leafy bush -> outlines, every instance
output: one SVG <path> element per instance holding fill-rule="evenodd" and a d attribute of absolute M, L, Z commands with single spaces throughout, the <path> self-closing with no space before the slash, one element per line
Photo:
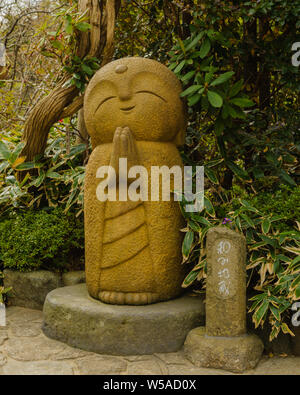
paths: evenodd
<path fill-rule="evenodd" d="M 85 157 L 87 161 L 89 150 L 88 145 L 84 144 L 76 145 L 69 149 L 61 133 L 55 133 L 52 130 L 52 135 L 44 157 L 37 157 L 31 162 L 25 162 L 25 157 L 18 157 L 24 143 L 11 141 L 10 144 L 0 141 L 0 213 L 7 213 L 14 209 L 53 207 L 64 207 L 66 211 L 72 208 L 78 211 L 79 216 L 83 210 L 83 186 L 85 167 L 81 165 Z M 17 174 L 20 171 L 28 171 L 22 182 L 18 181 Z"/>
<path fill-rule="evenodd" d="M 187 101 L 189 117 L 186 144 L 181 152 L 186 165 L 205 165 L 205 207 L 201 213 L 187 213 L 182 204 L 182 212 L 188 222 L 182 249 L 183 261 L 192 267 L 183 284 L 184 288 L 193 285 L 196 290 L 205 285 L 206 273 L 206 235 L 209 228 L 222 224 L 244 233 L 247 243 L 248 294 L 252 297 L 251 314 L 256 327 L 268 319 L 273 327 L 269 339 L 274 339 L 280 331 L 292 333 L 289 327 L 290 319 L 290 308 L 294 301 L 300 299 L 300 231 L 299 216 L 300 190 L 297 186 L 299 180 L 300 120 L 297 104 L 299 93 L 299 78 L 290 63 L 290 55 L 278 56 L 280 44 L 293 40 L 284 26 L 288 20 L 294 25 L 300 10 L 286 9 L 281 21 L 278 12 L 279 2 L 264 1 L 258 6 L 249 2 L 235 7 L 227 2 L 214 3 L 206 1 L 191 14 L 190 34 L 178 40 L 169 53 L 169 66 L 182 82 L 184 89 L 182 96 Z M 253 39 L 257 46 L 250 52 L 245 49 Z M 266 14 L 275 16 L 275 23 L 267 20 Z M 255 73 L 252 63 L 255 54 L 256 58 Z M 266 34 L 257 33 L 266 27 Z M 259 23 L 252 15 L 259 17 Z M 272 40 L 266 39 L 272 33 Z M 269 84 L 261 84 L 265 79 Z M 285 82 L 279 86 L 278 80 Z"/>
<path fill-rule="evenodd" d="M 16 213 L 11 213 L 9 217 L 0 223 L 0 258 L 3 263 L 4 268 L 7 268 L 22 271 L 28 271 L 40 269 L 57 270 L 75 269 L 81 266 L 82 262 L 84 246 L 84 236 L 82 219 L 78 218 L 70 212 L 66 213 L 60 207 L 55 209 L 41 210 L 37 211 L 31 210 L 26 212 Z"/>
<path fill-rule="evenodd" d="M 245 234 L 247 246 L 248 292 L 253 295 L 253 290 L 259 292 L 250 299 L 254 302 L 249 311 L 253 313 L 252 317 L 256 327 L 263 324 L 268 318 L 272 325 L 271 340 L 278 335 L 281 329 L 284 333 L 293 333 L 288 326 L 289 310 L 294 301 L 300 299 L 300 224 L 296 221 L 299 219 L 300 187 L 292 189 L 282 185 L 280 190 L 273 194 L 269 193 L 245 196 L 245 192 L 236 186 L 233 191 L 226 194 L 227 201 L 222 200 L 214 200 L 214 206 L 206 195 L 205 200 L 205 207 L 202 213 L 191 213 L 183 212 L 188 224 L 183 244 L 183 253 L 184 261 L 191 263 L 195 266 L 184 281 L 183 286 L 188 287 L 196 281 L 204 280 L 205 287 L 206 269 L 206 254 L 205 245 L 207 232 L 211 227 L 223 224 Z"/>

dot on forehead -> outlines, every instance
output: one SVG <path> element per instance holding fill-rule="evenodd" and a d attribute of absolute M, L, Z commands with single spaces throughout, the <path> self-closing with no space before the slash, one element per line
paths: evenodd
<path fill-rule="evenodd" d="M 117 74 L 121 74 L 127 71 L 128 69 L 129 68 L 125 65 L 118 65 L 115 70 L 115 71 Z"/>

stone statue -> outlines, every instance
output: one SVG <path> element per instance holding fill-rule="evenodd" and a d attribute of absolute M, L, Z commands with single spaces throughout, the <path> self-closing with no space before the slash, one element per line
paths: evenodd
<path fill-rule="evenodd" d="M 182 162 L 176 146 L 184 144 L 186 125 L 185 108 L 180 98 L 181 84 L 173 73 L 163 65 L 153 60 L 135 57 L 121 59 L 108 64 L 96 73 L 86 91 L 84 105 L 84 116 L 88 133 L 91 137 L 93 149 L 86 171 L 85 186 L 86 278 L 89 295 L 108 304 L 143 305 L 172 299 L 180 295 L 184 272 L 181 263 L 181 254 L 182 234 L 180 230 L 184 225 L 179 205 L 171 194 L 171 201 L 131 201 L 110 201 L 102 202 L 97 199 L 96 192 L 100 181 L 97 177 L 97 170 L 103 166 L 112 166 L 118 174 L 120 157 L 128 160 L 128 169 L 132 166 L 143 166 L 151 175 L 151 166 L 182 166 Z"/>

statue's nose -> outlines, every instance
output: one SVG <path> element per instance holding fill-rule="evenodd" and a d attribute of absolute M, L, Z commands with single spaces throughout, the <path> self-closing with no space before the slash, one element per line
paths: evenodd
<path fill-rule="evenodd" d="M 127 101 L 131 99 L 132 97 L 132 93 L 130 87 L 126 84 L 122 85 L 124 86 L 120 86 L 119 91 L 119 99 L 122 101 Z"/>

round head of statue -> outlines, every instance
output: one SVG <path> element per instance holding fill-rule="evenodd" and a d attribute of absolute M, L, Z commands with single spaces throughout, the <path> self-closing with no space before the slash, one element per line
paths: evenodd
<path fill-rule="evenodd" d="M 92 144 L 95 148 L 98 144 L 112 143 L 115 131 L 119 127 L 129 127 L 137 141 L 167 142 L 173 142 L 177 145 L 183 144 L 186 126 L 186 114 L 184 105 L 180 98 L 180 94 L 182 90 L 181 85 L 175 74 L 163 65 L 153 60 L 136 57 L 119 59 L 108 64 L 98 71 L 89 83 L 84 100 L 84 116 L 87 129 L 92 139 Z"/>

